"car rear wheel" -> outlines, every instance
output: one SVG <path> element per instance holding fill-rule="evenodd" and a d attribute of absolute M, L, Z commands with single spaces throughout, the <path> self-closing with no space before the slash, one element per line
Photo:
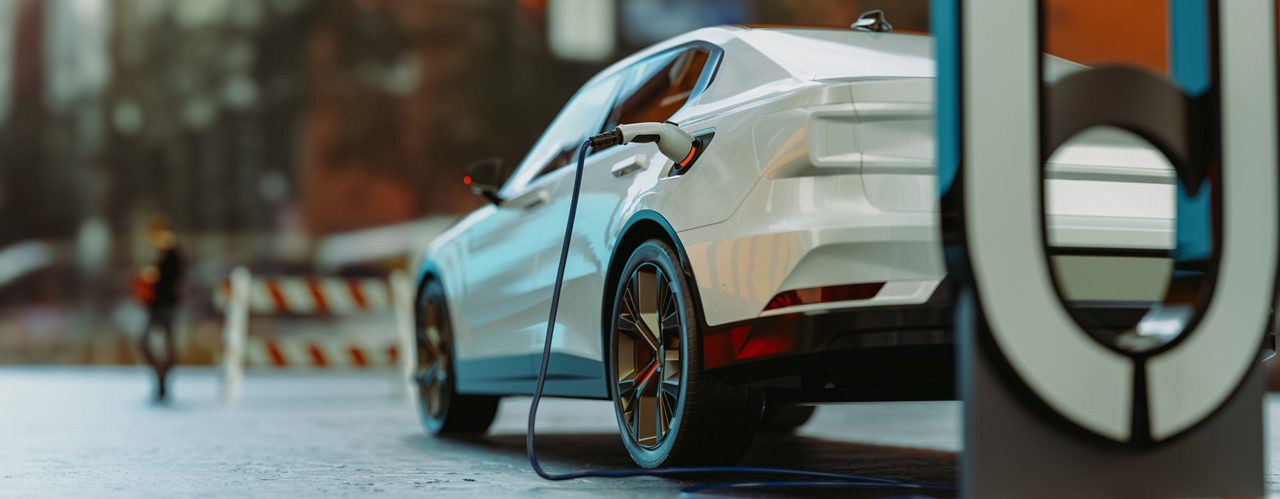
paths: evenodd
<path fill-rule="evenodd" d="M 435 435 L 461 435 L 485 432 L 494 421 L 500 397 L 461 395 L 455 391 L 456 382 L 453 360 L 451 323 L 442 287 L 438 282 L 428 281 L 423 288 L 416 316 L 416 361 L 415 378 L 418 388 L 419 413 L 422 424 L 429 433 Z"/>
<path fill-rule="evenodd" d="M 636 248 L 623 268 L 613 298 L 609 339 L 609 355 L 613 404 L 625 447 L 636 463 L 647 468 L 674 465 L 733 464 L 748 450 L 760 423 L 764 400 L 762 391 L 728 385 L 702 372 L 701 336 L 691 287 L 674 250 L 665 242 L 651 239 Z"/>

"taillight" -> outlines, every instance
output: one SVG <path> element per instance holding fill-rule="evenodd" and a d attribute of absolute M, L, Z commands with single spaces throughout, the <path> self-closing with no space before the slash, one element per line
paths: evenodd
<path fill-rule="evenodd" d="M 787 291 L 780 293 L 773 297 L 765 308 L 765 311 L 793 306 L 820 303 L 870 299 L 875 297 L 884 286 L 885 282 L 873 282 L 856 284 L 807 288 Z"/>

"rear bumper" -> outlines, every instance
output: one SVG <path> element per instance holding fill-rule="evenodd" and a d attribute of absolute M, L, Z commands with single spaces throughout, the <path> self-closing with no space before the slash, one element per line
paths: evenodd
<path fill-rule="evenodd" d="M 678 233 L 697 287 L 705 322 L 717 326 L 776 315 L 820 312 L 833 308 L 920 306 L 935 292 L 948 273 L 943 258 L 938 212 L 931 206 L 920 206 L 915 210 L 893 210 L 892 199 L 933 199 L 931 175 L 865 175 L 847 174 L 792 178 L 764 178 L 753 188 L 732 217 L 723 222 L 682 231 Z M 1049 225 L 1055 265 L 1065 293 L 1074 300 L 1159 300 L 1170 271 L 1167 255 L 1173 231 L 1169 219 L 1107 216 L 1053 215 Z M 779 294 L 795 290 L 883 282 L 881 290 L 869 299 L 768 309 L 768 304 Z"/>
<path fill-rule="evenodd" d="M 874 307 L 838 310 L 817 314 L 790 314 L 759 318 L 706 329 L 703 334 L 704 369 L 728 383 L 763 387 L 769 390 L 771 399 L 800 402 L 922 400 L 955 399 L 954 309 L 945 285 L 922 305 Z M 1103 332 L 1128 329 L 1138 322 L 1146 311 L 1145 307 L 1126 308 L 1089 308 L 1083 310 Z M 1275 352 L 1274 334 L 1268 333 L 1263 347 Z"/>

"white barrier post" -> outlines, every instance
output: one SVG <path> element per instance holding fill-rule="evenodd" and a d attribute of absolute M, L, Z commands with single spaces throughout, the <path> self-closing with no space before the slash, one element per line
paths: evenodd
<path fill-rule="evenodd" d="M 230 295 L 226 305 L 223 335 L 222 395 L 224 401 L 234 401 L 240 397 L 245 362 L 247 338 L 247 322 L 249 311 L 249 297 L 251 277 L 250 272 L 244 267 L 236 267 L 230 275 Z"/>
<path fill-rule="evenodd" d="M 396 393 L 403 393 L 406 398 L 412 398 L 414 390 L 413 376 L 415 348 L 413 282 L 404 270 L 398 268 L 390 276 L 390 283 L 393 295 L 393 310 L 397 326 L 397 362 L 400 374 L 396 380 Z"/>

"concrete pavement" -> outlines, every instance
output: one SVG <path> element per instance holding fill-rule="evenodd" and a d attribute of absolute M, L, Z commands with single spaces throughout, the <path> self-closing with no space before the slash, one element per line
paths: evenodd
<path fill-rule="evenodd" d="M 213 370 L 191 368 L 177 371 L 174 402 L 157 406 L 148 402 L 149 382 L 141 368 L 0 368 L 0 496 L 155 497 L 367 496 L 498 497 L 521 494 L 562 497 L 643 497 L 676 495 L 684 485 L 728 479 L 711 476 L 689 481 L 652 478 L 606 479 L 548 482 L 535 477 L 525 460 L 523 432 L 528 399 L 506 400 L 491 436 L 474 440 L 441 440 L 428 437 L 421 431 L 413 405 L 395 389 L 388 373 L 249 373 L 243 399 L 235 405 L 220 404 Z M 824 405 L 798 435 L 760 437 L 743 465 L 800 467 L 907 479 L 950 482 L 956 480 L 956 452 L 959 448 L 959 404 L 952 402 Z M 607 401 L 547 400 L 540 421 L 539 451 L 550 469 L 630 468 L 630 462 L 621 446 Z M 1271 422 L 1280 421 L 1275 398 L 1269 402 Z M 854 495 L 842 490 L 840 497 L 879 497 L 887 491 Z M 1277 491 L 1277 466 L 1271 465 L 1268 483 Z M 795 496 L 796 490 L 762 492 L 778 496 Z M 1272 438 L 1270 448 L 1280 450 L 1280 443 Z"/>

